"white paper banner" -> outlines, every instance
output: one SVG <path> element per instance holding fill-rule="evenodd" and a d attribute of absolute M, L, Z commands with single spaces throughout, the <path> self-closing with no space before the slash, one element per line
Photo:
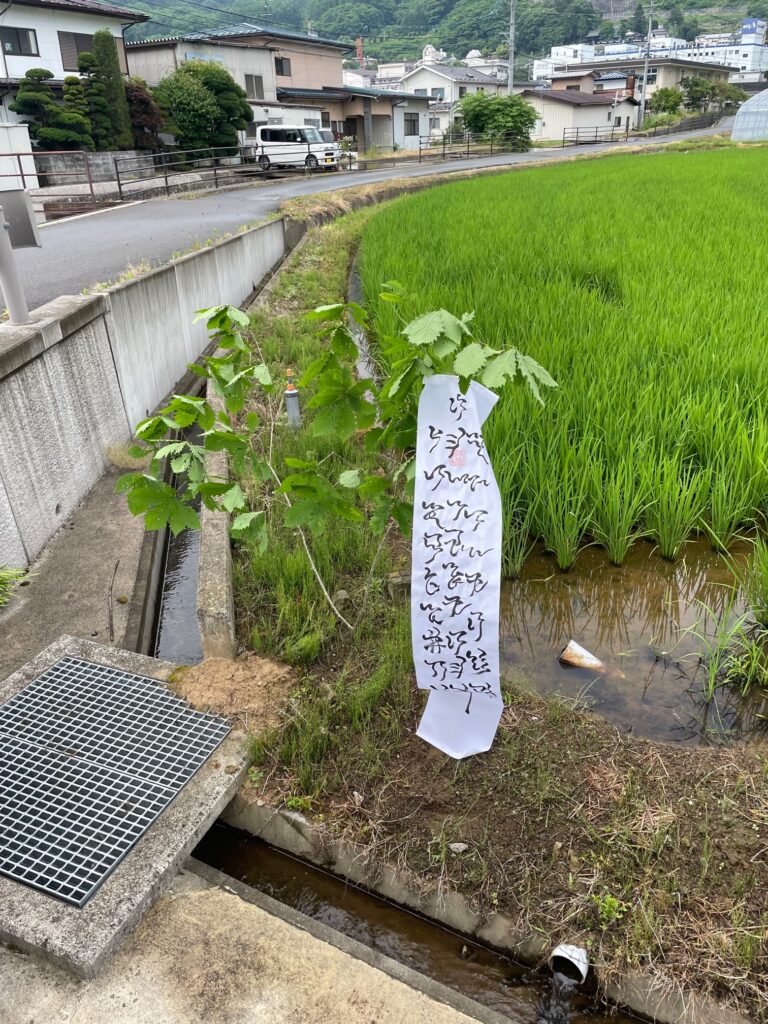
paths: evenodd
<path fill-rule="evenodd" d="M 500 496 L 482 434 L 482 426 L 497 400 L 497 395 L 473 381 L 466 395 L 460 393 L 458 378 L 447 374 L 427 377 L 419 403 L 418 416 L 411 584 L 413 652 L 418 686 L 431 691 L 418 731 L 420 737 L 456 759 L 488 750 L 493 742 L 503 708 L 499 682 L 499 615 L 502 525 Z"/>

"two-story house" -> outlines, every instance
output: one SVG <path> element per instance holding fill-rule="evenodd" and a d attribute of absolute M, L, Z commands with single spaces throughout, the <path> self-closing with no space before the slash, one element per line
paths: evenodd
<path fill-rule="evenodd" d="M 262 124 L 305 124 L 331 128 L 339 134 L 354 136 L 361 151 L 376 146 L 418 146 L 418 137 L 428 132 L 428 101 L 406 93 L 344 85 L 342 58 L 351 49 L 348 44 L 293 31 L 243 24 L 219 31 L 129 43 L 127 49 L 130 72 L 153 86 L 186 60 L 214 60 L 220 63 L 244 89 L 254 112 L 254 120 L 247 131 L 250 136 Z"/>
<path fill-rule="evenodd" d="M 18 84 L 28 70 L 43 67 L 53 73 L 52 86 L 60 88 L 66 76 L 78 73 L 77 62 L 79 54 L 92 48 L 94 33 L 108 29 L 115 37 L 122 70 L 127 72 L 123 32 L 131 25 L 149 19 L 145 14 L 94 0 L 15 0 L 5 4 L 0 15 L 0 120 L 16 123 L 22 119 L 7 108 L 18 92 Z"/>
<path fill-rule="evenodd" d="M 312 103 L 286 112 L 286 105 L 278 100 L 277 91 L 278 82 L 293 83 L 295 78 L 303 82 L 309 73 L 306 64 L 318 75 L 332 84 L 341 79 L 341 56 L 348 46 L 330 40 L 312 39 L 301 34 L 271 30 L 268 36 L 251 27 L 236 26 L 230 29 L 129 42 L 126 50 L 130 73 L 141 78 L 152 88 L 186 61 L 198 60 L 215 62 L 224 67 L 245 92 L 254 114 L 254 121 L 249 125 L 248 134 L 252 136 L 259 125 L 289 123 L 294 119 L 299 123 L 321 125 L 321 110 Z M 276 43 L 275 31 L 281 38 L 281 44 Z"/>
<path fill-rule="evenodd" d="M 480 91 L 495 94 L 505 91 L 506 85 L 496 78 L 469 67 L 444 64 L 429 64 L 425 63 L 404 75 L 400 82 L 400 87 L 419 96 L 429 97 L 430 101 L 430 133 L 443 133 L 451 128 L 458 113 L 458 103 L 466 95 Z"/>

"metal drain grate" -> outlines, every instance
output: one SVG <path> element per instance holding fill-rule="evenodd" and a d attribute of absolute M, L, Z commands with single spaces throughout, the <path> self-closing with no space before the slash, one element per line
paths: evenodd
<path fill-rule="evenodd" d="M 230 731 L 225 720 L 197 711 L 151 679 L 68 656 L 51 667 L 0 708 L 0 873 L 72 904 L 82 906 Z"/>

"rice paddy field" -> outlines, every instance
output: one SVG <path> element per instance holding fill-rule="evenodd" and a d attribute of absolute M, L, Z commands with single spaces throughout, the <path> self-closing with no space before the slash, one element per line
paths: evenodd
<path fill-rule="evenodd" d="M 505 508 L 506 574 L 519 575 L 533 539 L 541 539 L 562 570 L 571 569 L 584 543 L 599 543 L 613 564 L 621 565 L 638 536 L 651 540 L 663 558 L 677 560 L 691 536 L 702 533 L 723 552 L 742 534 L 762 522 L 768 503 L 768 304 L 766 210 L 768 203 L 768 149 L 624 157 L 567 164 L 452 184 L 393 202 L 366 223 L 359 262 L 367 302 L 378 334 L 398 331 L 398 310 L 378 298 L 379 284 L 396 278 L 416 296 L 406 315 L 444 307 L 457 314 L 475 311 L 475 335 L 500 349 L 513 345 L 543 364 L 559 384 L 540 407 L 522 386 L 503 396 L 486 429 Z"/>

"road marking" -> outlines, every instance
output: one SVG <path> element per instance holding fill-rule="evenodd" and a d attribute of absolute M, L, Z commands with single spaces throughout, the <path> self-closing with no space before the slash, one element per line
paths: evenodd
<path fill-rule="evenodd" d="M 43 222 L 37 225 L 39 229 L 48 228 L 61 224 L 68 224 L 75 221 L 90 217 L 120 210 L 145 203 L 148 200 L 138 200 L 132 202 L 119 204 L 105 209 L 92 211 L 78 215 L 58 219 L 54 221 L 47 222 Z"/>

